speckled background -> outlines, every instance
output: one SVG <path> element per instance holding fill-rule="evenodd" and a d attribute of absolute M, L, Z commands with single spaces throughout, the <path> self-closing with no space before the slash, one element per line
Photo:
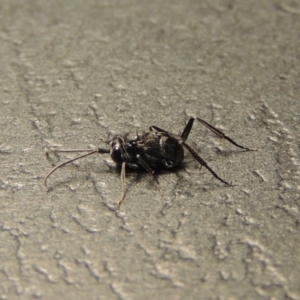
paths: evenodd
<path fill-rule="evenodd" d="M 300 5 L 296 0 L 268 1 L 207 0 L 203 1 L 137 1 L 133 0 L 111 1 L 36 1 L 0 0 L 0 169 L 0 299 L 300 299 L 300 279 L 299 184 L 300 56 Z M 190 115 L 196 115 L 217 126 L 242 145 L 257 148 L 258 152 L 243 152 L 196 123 L 189 138 L 190 143 L 222 178 L 237 185 L 231 188 L 226 187 L 188 156 L 184 168 L 171 173 L 161 173 L 159 187 L 148 174 L 128 173 L 128 194 L 119 212 L 114 208 L 121 195 L 120 174 L 112 165 L 109 155 L 95 155 L 64 167 L 50 177 L 48 191 L 43 185 L 43 176 L 56 164 L 74 156 L 70 154 L 45 154 L 46 147 L 83 148 L 105 146 L 99 138 L 135 129 L 146 129 L 153 124 L 176 133 L 180 132 Z"/>

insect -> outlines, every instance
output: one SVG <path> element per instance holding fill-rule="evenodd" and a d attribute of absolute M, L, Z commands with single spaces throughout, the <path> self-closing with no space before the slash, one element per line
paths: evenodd
<path fill-rule="evenodd" d="M 163 169 L 170 170 L 175 168 L 183 162 L 184 158 L 184 148 L 187 149 L 198 163 L 203 166 L 217 179 L 228 186 L 234 186 L 220 177 L 215 172 L 186 141 L 192 128 L 195 119 L 221 138 L 225 139 L 237 147 L 249 151 L 253 151 L 257 150 L 241 146 L 221 131 L 200 118 L 191 117 L 185 127 L 181 135 L 174 134 L 154 125 L 150 126 L 149 131 L 139 131 L 126 133 L 124 136 L 116 136 L 108 141 L 104 141 L 109 147 L 109 149 L 101 148 L 94 150 L 53 150 L 57 152 L 87 152 L 86 154 L 79 156 L 55 166 L 44 178 L 44 183 L 47 188 L 47 180 L 51 174 L 61 167 L 74 161 L 96 153 L 103 154 L 109 154 L 114 162 L 121 167 L 121 172 L 122 192 L 121 199 L 118 204 L 119 208 L 125 198 L 126 191 L 125 186 L 125 182 L 126 176 L 125 172 L 126 166 L 133 169 L 142 168 L 152 175 L 156 182 L 159 183 L 154 171 Z"/>

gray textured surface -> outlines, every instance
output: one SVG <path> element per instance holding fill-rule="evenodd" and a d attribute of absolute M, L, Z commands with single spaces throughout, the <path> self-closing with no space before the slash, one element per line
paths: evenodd
<path fill-rule="evenodd" d="M 300 5 L 295 1 L 158 1 L 34 1 L 0 0 L 0 99 L 1 103 L 0 116 L 0 299 L 34 298 L 51 299 L 159 299 L 211 299 L 300 299 L 299 169 L 300 69 Z M 258 152 L 243 153 L 226 143 L 221 142 L 197 123 L 189 139 L 216 172 L 225 179 L 239 184 L 233 188 L 226 188 L 189 158 L 185 170 L 161 175 L 159 188 L 148 175 L 128 174 L 129 188 L 126 200 L 119 213 L 112 209 L 121 196 L 119 173 L 109 166 L 109 157 L 96 155 L 61 169 L 49 179 L 49 192 L 42 185 L 43 175 L 55 164 L 66 159 L 72 155 L 45 156 L 45 147 L 85 148 L 90 145 L 101 146 L 100 136 L 106 138 L 109 133 L 123 133 L 134 128 L 147 129 L 152 123 L 178 133 L 189 115 L 197 115 L 216 125 L 241 144 L 258 148 Z M 215 151 L 218 146 L 223 152 Z"/>

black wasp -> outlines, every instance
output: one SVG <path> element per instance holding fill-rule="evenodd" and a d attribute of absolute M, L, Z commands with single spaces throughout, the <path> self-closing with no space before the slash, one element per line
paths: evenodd
<path fill-rule="evenodd" d="M 142 168 L 152 175 L 156 182 L 159 183 L 154 171 L 155 170 L 165 169 L 169 170 L 174 169 L 182 163 L 184 158 L 184 148 L 186 148 L 202 167 L 203 166 L 216 178 L 228 186 L 233 186 L 218 176 L 199 155 L 186 141 L 192 128 L 195 118 L 210 130 L 220 137 L 225 139 L 236 146 L 247 151 L 251 151 L 255 150 L 240 145 L 227 136 L 221 131 L 200 118 L 191 117 L 184 129 L 181 135 L 171 133 L 154 125 L 150 126 L 149 131 L 140 131 L 127 133 L 123 136 L 116 136 L 104 143 L 109 144 L 109 149 L 99 148 L 96 150 L 53 150 L 56 152 L 88 152 L 88 153 L 67 161 L 56 166 L 45 176 L 44 183 L 47 188 L 47 180 L 50 175 L 59 168 L 74 161 L 96 153 L 105 154 L 109 154 L 114 162 L 121 167 L 122 195 L 118 205 L 121 205 L 125 198 L 125 167 L 135 168 Z"/>

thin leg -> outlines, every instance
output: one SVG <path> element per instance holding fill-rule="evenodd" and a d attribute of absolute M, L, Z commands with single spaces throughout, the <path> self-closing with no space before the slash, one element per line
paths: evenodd
<path fill-rule="evenodd" d="M 191 130 L 193 125 L 194 119 L 192 116 L 189 121 L 185 127 L 181 135 L 182 140 L 185 141 L 186 141 Z M 154 129 L 159 132 L 169 133 L 168 134 L 171 135 L 171 132 L 170 134 L 169 132 L 154 125 L 153 125 L 151 126 L 150 127 L 150 131 L 152 131 Z"/>
<path fill-rule="evenodd" d="M 194 119 L 192 116 L 189 121 L 185 127 L 182 133 L 181 137 L 183 141 L 186 141 L 191 130 L 193 125 Z"/>
<path fill-rule="evenodd" d="M 253 149 L 242 146 L 238 144 L 230 138 L 223 133 L 223 132 L 211 125 L 205 121 L 199 118 L 196 118 L 196 119 L 210 130 L 220 137 L 221 138 L 223 138 L 227 140 L 234 145 L 242 149 L 249 151 L 256 151 L 256 149 Z M 194 117 L 193 119 L 195 119 Z"/>
<path fill-rule="evenodd" d="M 193 148 L 184 142 L 182 144 L 193 156 L 196 160 L 210 172 L 213 176 L 225 184 L 229 186 L 233 186 L 233 185 L 224 180 L 217 175 L 207 164 L 198 154 Z"/>
<path fill-rule="evenodd" d="M 123 162 L 121 168 L 121 177 L 122 191 L 121 198 L 118 204 L 118 208 L 119 208 L 125 199 L 126 193 L 126 162 Z"/>
<path fill-rule="evenodd" d="M 150 127 L 151 132 L 153 129 L 154 129 L 159 132 L 163 132 L 168 134 L 166 135 L 169 135 L 171 138 L 172 134 L 171 133 L 165 130 L 154 125 L 153 125 L 151 126 Z"/>
<path fill-rule="evenodd" d="M 96 153 L 102 153 L 100 154 L 106 153 L 110 153 L 110 150 L 101 148 L 96 149 L 98 150 L 55 150 L 55 152 L 88 152 L 88 153 L 67 161 L 60 164 L 56 166 L 52 169 L 47 174 L 44 179 L 44 184 L 47 188 L 47 180 L 51 174 L 55 172 L 56 170 L 65 165 L 77 160 L 93 154 Z"/>
<path fill-rule="evenodd" d="M 240 145 L 238 144 L 229 137 L 224 133 L 207 122 L 200 118 L 196 118 L 197 120 L 221 138 L 223 138 L 227 140 L 234 145 L 242 149 L 249 151 L 257 151 L 257 149 L 248 148 Z M 183 141 L 186 141 L 191 130 L 195 119 L 194 117 L 191 117 L 184 130 L 181 136 Z M 153 124 L 150 128 L 151 132 L 154 129 L 159 132 L 163 132 L 170 136 L 172 136 L 172 134 L 165 130 L 158 127 L 154 125 Z"/>
<path fill-rule="evenodd" d="M 138 153 L 137 156 L 136 156 L 138 160 L 145 170 L 150 174 L 151 174 L 157 183 L 158 185 L 159 183 L 159 182 L 155 175 L 155 173 L 142 158 Z"/>
<path fill-rule="evenodd" d="M 185 141 L 182 141 L 182 144 L 192 155 L 200 164 L 200 165 L 205 167 L 213 176 L 225 184 L 229 186 L 235 186 L 231 184 L 219 177 L 208 165 L 198 154 L 192 147 L 185 143 Z M 184 136 L 188 135 L 188 134 L 191 129 L 193 124 L 194 118 L 191 118 L 185 128 L 182 134 L 182 136 Z M 172 134 L 156 126 L 152 125 L 152 129 L 153 127 L 156 131 L 163 132 L 168 136 L 170 137 L 173 135 Z"/>

